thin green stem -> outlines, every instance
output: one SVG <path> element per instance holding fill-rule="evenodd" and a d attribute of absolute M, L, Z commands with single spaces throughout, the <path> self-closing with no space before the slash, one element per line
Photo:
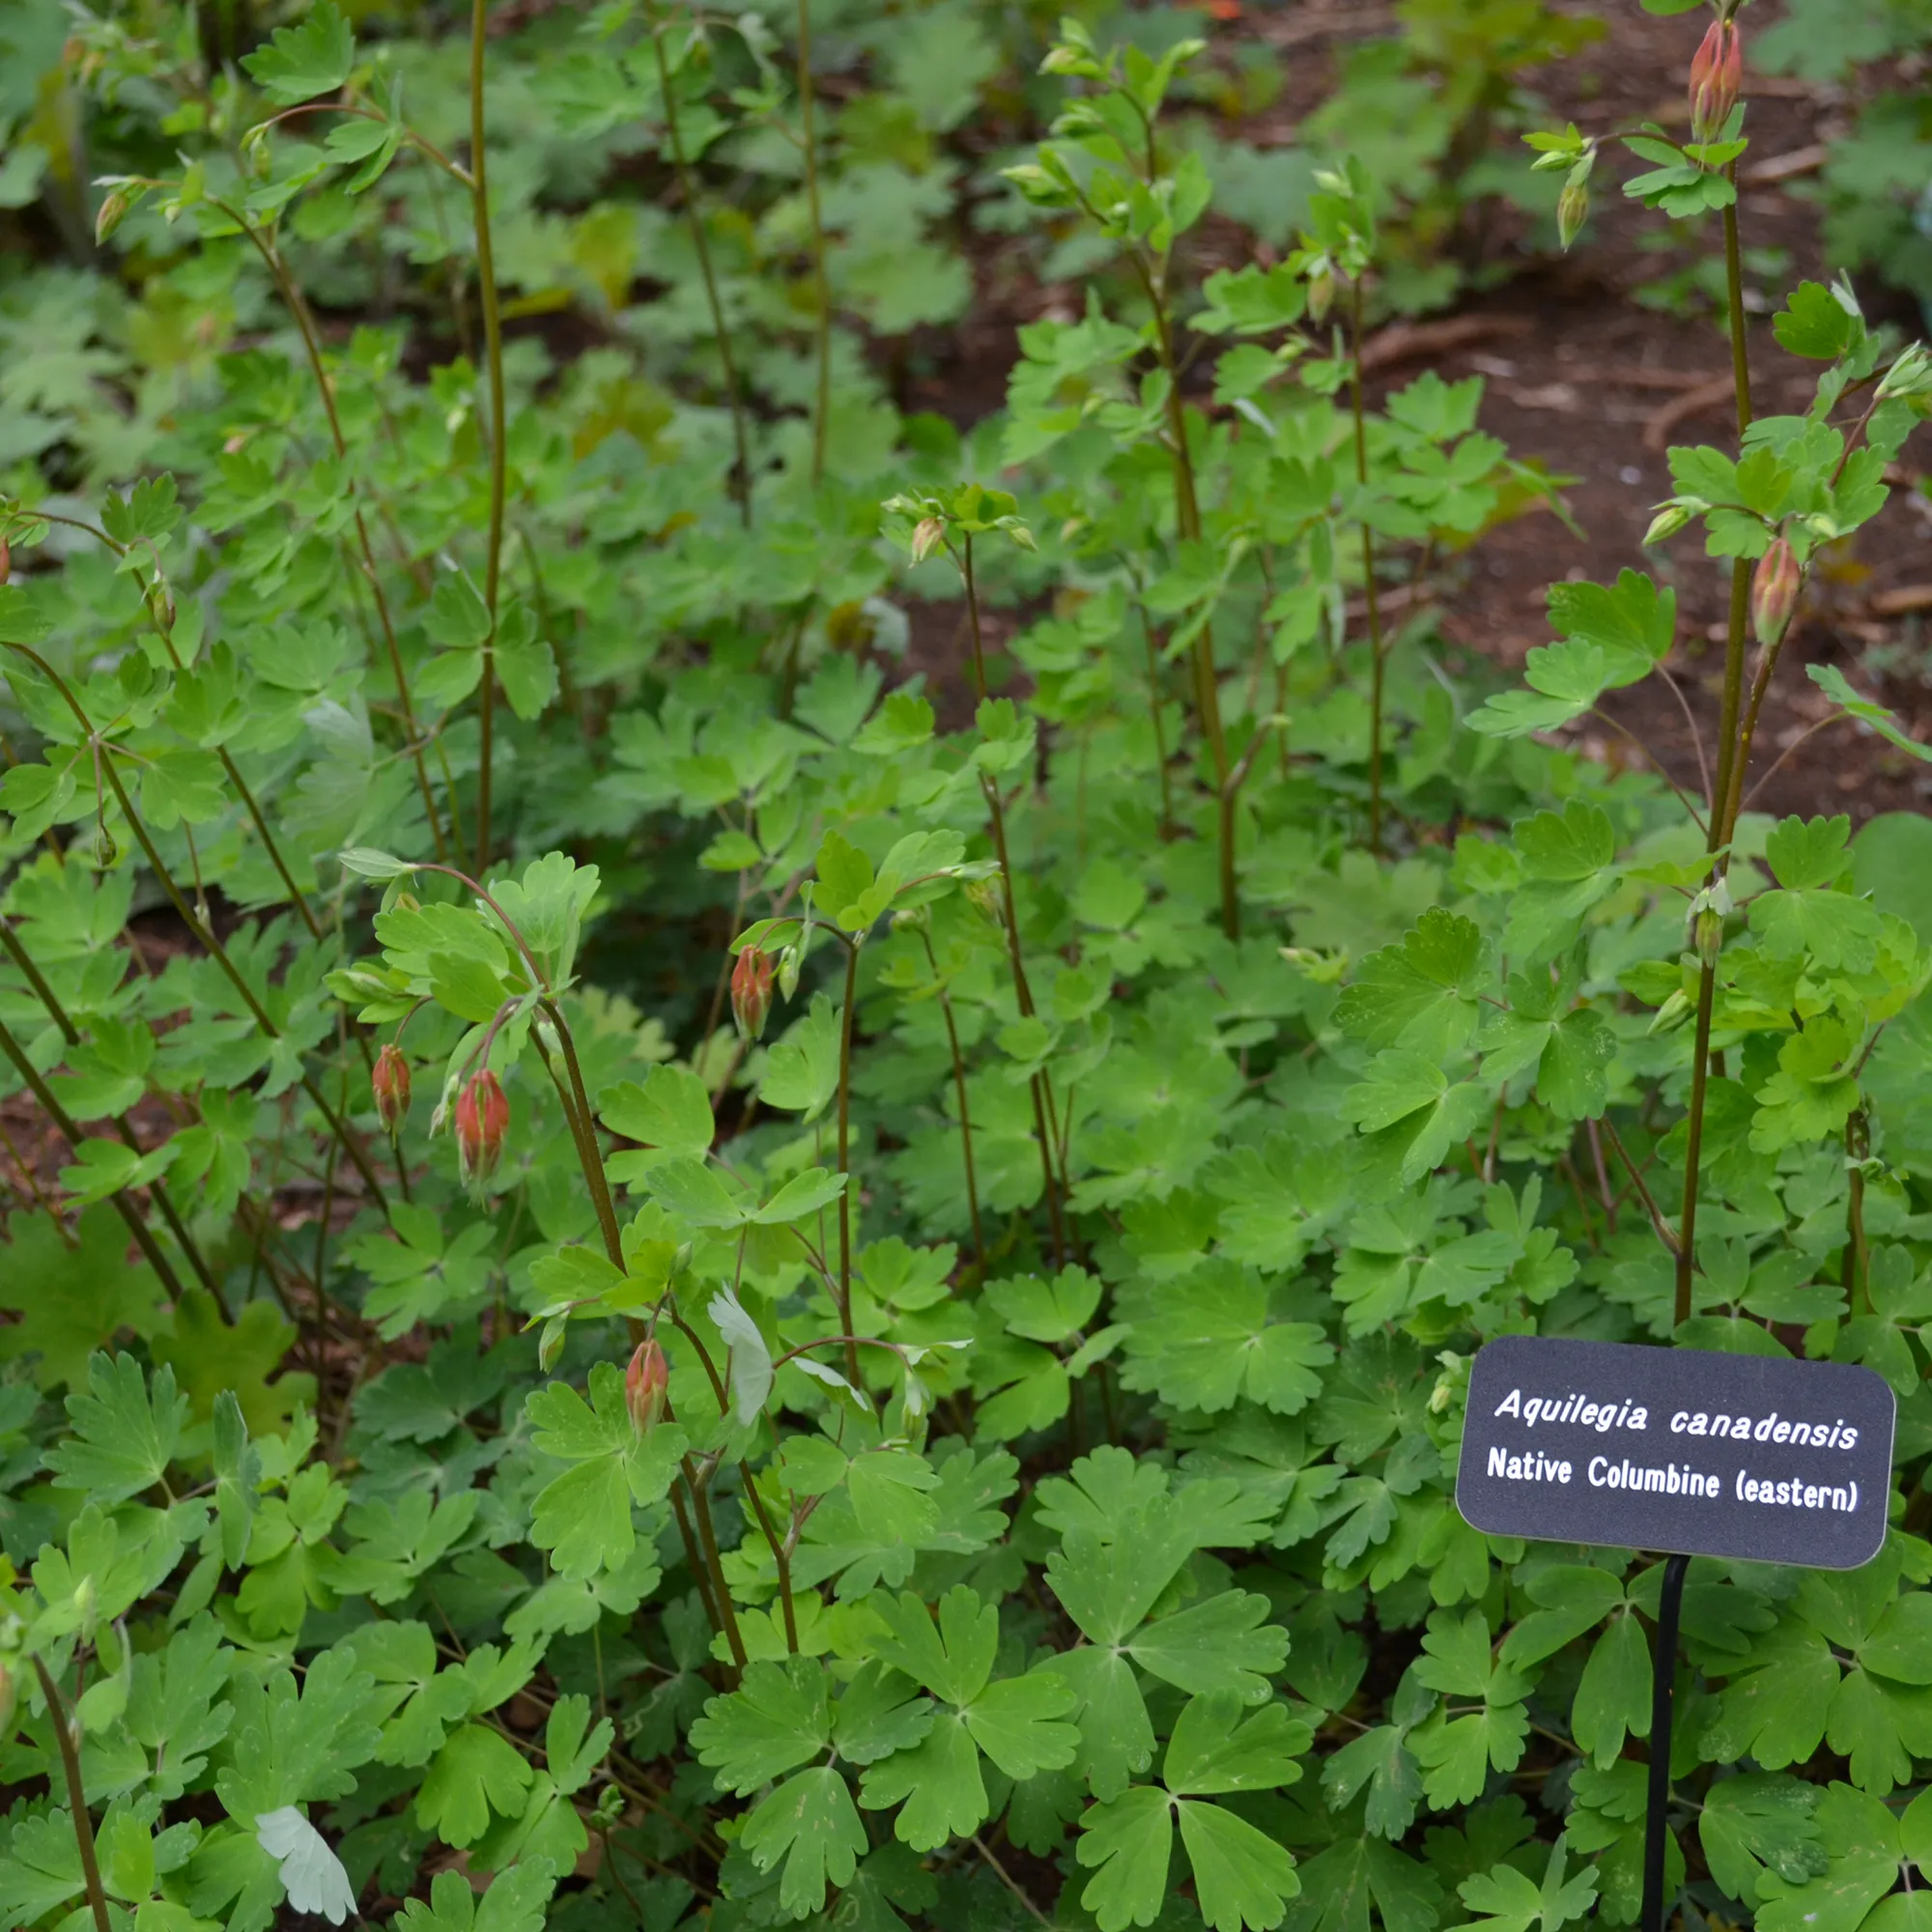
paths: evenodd
<path fill-rule="evenodd" d="M 846 1335 L 845 1353 L 847 1378 L 856 1391 L 862 1387 L 856 1343 L 851 1338 L 851 1256 L 849 1126 L 850 1075 L 860 936 L 846 938 L 846 965 L 840 1032 L 837 1126 L 837 1169 L 846 1181 L 838 1196 L 839 1271 L 838 1281 L 838 1309 L 841 1331 Z"/>
<path fill-rule="evenodd" d="M 64 1006 L 14 931 L 10 921 L 0 915 L 0 946 L 18 968 L 69 1046 L 79 1044 L 80 1034 Z M 149 1195 L 200 1283 L 210 1293 L 224 1323 L 234 1321 L 219 1293 L 212 1269 L 174 1206 L 162 1179 L 158 1175 L 148 1183 Z M 133 1125 L 125 1113 L 112 1118 L 121 1140 L 139 1156 L 143 1151 Z M 35 1184 L 30 1171 L 27 1176 L 30 1186 Z"/>
<path fill-rule="evenodd" d="M 591 1176 L 600 1166 L 594 1137 L 586 1141 L 585 1123 L 579 1117 L 571 1091 L 538 1035 L 534 1031 L 530 1037 L 553 1082 L 587 1185 Z M 600 1211 L 600 1233 L 604 1240 L 608 1259 L 621 1270 L 623 1264 L 621 1244 L 614 1222 L 607 1226 Z"/>
<path fill-rule="evenodd" d="M 686 1457 L 683 1464 L 687 1483 L 690 1487 L 700 1543 L 711 1574 L 712 1585 L 728 1648 L 739 1670 L 743 1670 L 749 1661 L 722 1567 L 722 1558 L 708 1500 L 708 1482 L 696 1481 L 691 1459 Z"/>
<path fill-rule="evenodd" d="M 506 487 L 507 437 L 500 302 L 496 283 L 487 176 L 484 72 L 488 0 L 472 0 L 469 96 L 471 193 L 490 412 L 490 497 L 484 597 L 489 616 L 489 633 L 483 644 L 479 713 L 480 730 L 475 865 L 480 872 L 487 869 L 491 848 L 493 752 L 496 684 L 494 652 L 497 633 Z"/>
<path fill-rule="evenodd" d="M 1869 1255 L 1864 1224 L 1864 1182 L 1863 1162 L 1869 1152 L 1869 1122 L 1863 1108 L 1855 1109 L 1848 1117 L 1843 1136 L 1848 1174 L 1847 1232 L 1841 1278 L 1849 1295 L 1850 1312 L 1854 1318 L 1869 1315 Z"/>
<path fill-rule="evenodd" d="M 672 81 L 660 29 L 654 20 L 651 35 L 674 166 L 719 350 L 733 432 L 735 466 L 732 493 L 738 501 L 743 526 L 749 530 L 753 523 L 752 479 L 744 408 L 730 337 L 724 314 L 693 173 L 685 152 Z"/>
<path fill-rule="evenodd" d="M 960 1132 L 965 1180 L 975 1250 L 983 1280 L 988 1270 L 988 1259 L 978 1196 L 970 1111 L 964 1061 L 958 1034 L 950 1000 L 927 931 L 922 925 L 920 934 L 934 979 L 937 999 L 948 1037 L 960 1119 Z"/>
<path fill-rule="evenodd" d="M 595 1122 L 571 1031 L 553 996 L 538 1003 L 556 1030 L 581 1126 L 580 1156 L 610 1259 L 619 1267 L 623 1266 L 622 1246 L 613 1202 L 595 1137 Z"/>
<path fill-rule="evenodd" d="M 347 445 L 335 402 L 333 386 L 324 364 L 320 341 L 300 292 L 280 257 L 262 231 L 227 203 L 212 198 L 210 203 L 236 224 L 259 254 L 300 334 L 337 456 L 347 457 Z M 358 501 L 354 515 L 363 570 L 375 601 L 403 716 L 405 731 L 432 836 L 440 857 L 449 856 L 422 754 L 421 738 L 398 641 L 362 510 Z"/>
<path fill-rule="evenodd" d="M 1726 656 L 1708 842 L 1711 886 L 1719 885 L 1728 868 L 1727 851 L 1734 832 L 1732 806 L 1741 793 L 1741 731 L 1751 567 L 1747 559 L 1737 558 L 1733 565 L 1726 638 Z M 1702 1141 L 1709 1087 L 1718 956 L 1722 941 L 1721 923 L 1703 950 L 1694 1035 L 1691 1090 L 1688 1116 L 1683 1201 L 1676 1256 L 1674 1311 L 1677 1323 L 1690 1319 L 1695 1265 L 1695 1231 L 1701 1181 Z M 1739 227 L 1735 200 L 1722 213 L 1737 424 L 1741 444 L 1753 420 Z"/>
<path fill-rule="evenodd" d="M 696 1539 L 685 1498 L 685 1492 L 673 1484 L 669 1493 L 676 1524 L 706 1621 L 714 1634 L 722 1634 L 723 1626 L 712 1592 L 711 1576 Z M 689 1471 L 689 1458 L 685 1458 L 684 1466 Z"/>
<path fill-rule="evenodd" d="M 996 779 L 982 771 L 980 781 L 999 864 L 1009 962 L 1016 1002 L 1022 1017 L 1032 1017 L 1035 1010 L 1024 960 L 1002 799 Z M 1043 1181 L 1057 1266 L 1065 1264 L 1066 1244 L 1061 1199 L 1061 1177 L 1055 1170 L 1053 1132 L 1049 1124 L 1053 1110 L 1049 1076 L 1042 1068 L 1030 1081 L 1043 1174 Z M 960 564 L 968 610 L 971 662 L 977 695 L 983 704 L 986 696 L 982 634 L 974 567 L 973 541 L 970 531 L 963 536 Z"/>
<path fill-rule="evenodd" d="M 142 819 L 136 814 L 116 768 L 109 748 L 101 743 L 100 766 L 153 871 L 193 937 L 214 958 L 258 1027 L 270 1039 L 280 1040 L 282 1034 L 212 929 L 196 915 L 161 859 Z M 353 1130 L 323 1094 L 312 1074 L 304 1068 L 299 1077 L 305 1093 L 349 1155 L 376 1204 L 386 1211 L 386 1196 L 373 1166 Z"/>
<path fill-rule="evenodd" d="M 763 1500 L 757 1492 L 750 1465 L 741 1460 L 739 1466 L 745 1492 L 773 1554 L 778 1579 L 788 1651 L 795 1656 L 800 1651 L 788 1550 L 776 1532 Z"/>
<path fill-rule="evenodd" d="M 296 909 L 313 939 L 320 939 L 323 931 L 280 849 L 252 792 L 224 744 L 214 748 L 226 777 L 237 790 L 264 846 Z M 176 672 L 185 669 L 172 636 L 172 617 L 164 619 L 152 594 L 143 599 L 150 622 Z M 130 549 L 95 526 L 77 519 L 53 516 L 46 519 L 88 533 L 119 556 L 126 556 Z M 151 588 L 165 585 L 157 572 Z M 170 596 L 169 611 L 174 610 Z"/>
<path fill-rule="evenodd" d="M 10 1061 L 44 1113 L 77 1154 L 85 1136 L 60 1103 L 47 1082 L 35 1066 L 11 1030 L 0 1020 L 0 1051 Z M 178 1298 L 184 1293 L 181 1283 L 136 1207 L 125 1192 L 118 1189 L 108 1196 L 170 1297 Z"/>
<path fill-rule="evenodd" d="M 831 401 L 830 371 L 831 304 L 826 267 L 826 246 L 822 217 L 814 122 L 814 101 L 809 0 L 797 0 L 798 81 L 800 99 L 802 147 L 810 218 L 816 308 L 815 327 L 816 389 L 812 430 L 811 482 L 816 487 L 823 479 Z"/>
<path fill-rule="evenodd" d="M 109 1913 L 98 1859 L 80 1763 L 70 1717 L 53 1679 L 39 1654 L 31 1658 L 47 1704 L 50 1721 L 55 1733 L 70 1801 L 71 1818 L 96 1932 L 110 1932 Z"/>
<path fill-rule="evenodd" d="M 1383 851 L 1384 641 L 1373 533 L 1365 517 L 1360 523 L 1360 540 L 1371 651 L 1370 847 L 1378 858 Z M 1360 275 L 1352 283 L 1350 374 L 1354 451 L 1357 485 L 1365 489 L 1368 481 L 1368 458 L 1362 361 L 1364 294 Z"/>
<path fill-rule="evenodd" d="M 1177 531 L 1181 542 L 1199 542 L 1203 533 L 1197 483 L 1188 441 L 1173 327 L 1166 296 L 1166 265 L 1163 260 L 1156 274 L 1135 252 L 1133 262 L 1154 323 L 1156 358 L 1166 380 L 1166 410 L 1174 481 Z M 1230 940 L 1239 937 L 1239 909 L 1236 889 L 1231 818 L 1224 807 L 1229 768 L 1211 625 L 1202 625 L 1192 644 L 1196 708 L 1215 778 L 1221 843 L 1219 866 L 1223 928 Z M 1148 128 L 1150 180 L 1154 167 L 1151 127 Z"/>
<path fill-rule="evenodd" d="M 1174 825 L 1172 783 L 1162 713 L 1163 697 L 1159 654 L 1153 624 L 1143 610 L 1142 622 L 1148 664 L 1150 709 L 1155 747 L 1161 794 L 1161 832 L 1165 837 Z"/>

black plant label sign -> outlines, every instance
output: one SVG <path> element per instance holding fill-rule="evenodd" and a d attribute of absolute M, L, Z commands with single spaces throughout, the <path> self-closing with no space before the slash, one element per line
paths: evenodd
<path fill-rule="evenodd" d="M 1885 1537 L 1895 1413 L 1893 1394 L 1882 1378 L 1859 1366 L 1555 1338 L 1511 1336 L 1485 1345 L 1472 1365 L 1457 1488 L 1457 1506 L 1472 1527 L 1492 1534 L 1837 1569 L 1855 1569 L 1878 1553 Z"/>

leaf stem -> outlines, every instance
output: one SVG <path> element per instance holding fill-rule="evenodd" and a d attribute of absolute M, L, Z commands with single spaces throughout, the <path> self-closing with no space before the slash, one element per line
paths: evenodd
<path fill-rule="evenodd" d="M 99 740 L 101 768 L 150 866 L 190 934 L 216 961 L 256 1024 L 269 1039 L 279 1041 L 284 1037 L 210 926 L 197 916 L 160 857 L 143 821 L 134 810 L 106 743 Z M 386 1211 L 386 1195 L 364 1150 L 351 1128 L 323 1094 L 312 1074 L 304 1068 L 298 1074 L 301 1086 L 355 1166 L 376 1204 Z"/>
<path fill-rule="evenodd" d="M 1870 1314 L 1869 1256 L 1864 1225 L 1864 1177 L 1862 1163 L 1869 1151 L 1869 1123 L 1862 1107 L 1852 1110 L 1843 1132 L 1848 1174 L 1847 1233 L 1841 1278 L 1850 1297 L 1850 1312 L 1855 1318 Z"/>
<path fill-rule="evenodd" d="M 980 781 L 986 803 L 1000 870 L 1009 963 L 1017 1005 L 1022 1018 L 1034 1016 L 1035 1009 L 1025 966 L 1002 800 L 996 778 L 982 770 Z M 1065 1264 L 1066 1245 L 1061 1200 L 1061 1176 L 1056 1173 L 1053 1135 L 1048 1127 L 1052 1107 L 1050 1077 L 1043 1067 L 1030 1081 L 1056 1265 Z M 968 609 L 971 663 L 977 696 L 982 705 L 987 697 L 982 632 L 975 573 L 972 533 L 965 532 L 962 541 L 960 567 Z"/>
<path fill-rule="evenodd" d="M 595 1134 L 595 1124 L 572 1034 L 554 997 L 547 995 L 538 1003 L 556 1030 L 581 1124 L 579 1143 L 580 1157 L 611 1261 L 620 1269 L 623 1265 L 622 1244 L 613 1203 Z"/>
<path fill-rule="evenodd" d="M 0 915 L 0 946 L 18 967 L 69 1046 L 79 1043 L 79 1031 L 6 917 Z M 210 1293 L 224 1323 L 232 1324 L 233 1318 L 219 1293 L 212 1269 L 174 1206 L 160 1175 L 148 1183 L 150 1197 L 199 1281 Z M 139 1156 L 143 1151 L 139 1138 L 126 1113 L 112 1117 L 120 1139 Z M 38 1187 L 30 1171 L 24 1170 L 30 1187 Z"/>
<path fill-rule="evenodd" d="M 96 1932 L 110 1932 L 110 1922 L 77 1750 L 69 1715 L 52 1677 L 37 1652 L 31 1657 L 45 1699 L 58 1745 L 70 1800 L 71 1817 Z"/>
<path fill-rule="evenodd" d="M 11 1062 L 40 1106 L 73 1150 L 77 1159 L 84 1134 L 62 1105 L 5 1021 L 0 1021 L 0 1051 Z M 172 1299 L 180 1299 L 183 1286 L 137 1208 L 124 1190 L 117 1188 L 109 1195 L 130 1234 Z"/>
<path fill-rule="evenodd" d="M 1370 838 L 1371 853 L 1379 858 L 1383 852 L 1384 643 L 1373 532 L 1365 516 L 1360 519 L 1360 540 L 1371 650 Z M 1353 279 L 1350 314 L 1350 385 L 1357 485 L 1365 491 L 1369 479 L 1363 374 L 1364 295 L 1361 275 Z"/>
<path fill-rule="evenodd" d="M 812 429 L 811 482 L 815 488 L 823 479 L 831 405 L 830 357 L 831 304 L 826 267 L 826 247 L 821 207 L 814 118 L 814 100 L 809 0 L 797 0 L 798 78 L 802 145 L 809 207 L 816 307 L 815 326 L 816 385 Z"/>
<path fill-rule="evenodd" d="M 674 166 L 719 350 L 732 427 L 735 455 L 732 494 L 738 501 L 743 526 L 749 531 L 753 523 L 752 477 L 743 400 L 730 336 L 724 314 L 693 173 L 684 147 L 670 71 L 663 44 L 661 25 L 653 19 L 651 37 Z"/>
<path fill-rule="evenodd" d="M 471 194 L 490 413 L 489 509 L 485 579 L 489 632 L 482 648 L 483 662 L 479 704 L 480 744 L 476 823 L 476 865 L 479 871 L 487 869 L 491 848 L 493 755 L 496 682 L 495 664 L 506 488 L 507 438 L 500 300 L 496 281 L 487 174 L 484 71 L 488 0 L 472 0 L 469 86 Z"/>
<path fill-rule="evenodd" d="M 752 1472 L 747 1463 L 741 1460 L 739 1466 L 746 1494 L 773 1554 L 777 1573 L 788 1651 L 795 1656 L 800 1649 L 790 1573 L 789 1554 L 775 1530 L 762 1498 L 757 1492 Z"/>
<path fill-rule="evenodd" d="M 837 1302 L 841 1330 L 847 1337 L 845 1348 L 847 1378 L 856 1390 L 862 1388 L 856 1343 L 850 1339 L 852 1329 L 851 1309 L 851 1254 L 849 1132 L 849 1102 L 856 983 L 860 938 L 856 935 L 845 938 L 846 963 L 840 1029 L 837 1126 L 838 1172 L 847 1180 L 838 1197 L 839 1265 Z"/>
<path fill-rule="evenodd" d="M 347 444 L 334 399 L 333 386 L 323 362 L 321 345 L 304 300 L 276 249 L 259 229 L 229 204 L 212 197 L 209 203 L 234 222 L 258 252 L 300 334 L 338 459 L 347 457 Z M 449 856 L 422 755 L 422 744 L 399 644 L 359 500 L 354 516 L 363 569 L 377 609 L 403 716 L 406 738 L 414 767 L 430 831 L 440 858 Z"/>
<path fill-rule="evenodd" d="M 725 1638 L 736 1666 L 742 1672 L 748 1659 L 722 1566 L 722 1560 L 708 1499 L 708 1481 L 696 1482 L 689 1456 L 684 1459 L 685 1478 L 691 1490 L 700 1541 L 711 1572 L 714 1590 Z"/>
<path fill-rule="evenodd" d="M 969 1101 L 964 1063 L 957 1028 L 946 985 L 940 974 L 929 934 L 922 924 L 920 934 L 934 979 L 937 999 L 948 1037 L 960 1118 L 960 1133 L 965 1181 L 975 1248 L 982 1279 L 988 1271 L 988 1258 L 978 1197 Z"/>
<path fill-rule="evenodd" d="M 1707 842 L 1713 885 L 1724 877 L 1733 828 L 1733 800 L 1741 786 L 1740 715 L 1742 709 L 1751 568 L 1747 558 L 1734 559 L 1727 625 L 1725 668 L 1718 740 L 1718 764 Z M 1720 924 L 1701 966 L 1693 1048 L 1692 1080 L 1688 1119 L 1684 1191 L 1676 1257 L 1674 1308 L 1676 1323 L 1689 1320 L 1691 1307 L 1704 1121 L 1708 1098 L 1718 953 L 1723 941 Z M 1723 232 L 1737 422 L 1741 445 L 1753 418 L 1736 197 L 1723 211 Z"/>

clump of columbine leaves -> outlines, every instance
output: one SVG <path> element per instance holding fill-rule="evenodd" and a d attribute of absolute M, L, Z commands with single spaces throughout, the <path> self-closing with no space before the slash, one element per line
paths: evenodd
<path fill-rule="evenodd" d="M 1669 1884 L 1706 1917 L 1785 1932 L 1911 1932 L 1932 1859 L 1927 1404 L 1927 943 L 1847 820 L 1751 817 L 1750 741 L 1817 554 L 1871 518 L 1927 389 L 1923 357 L 1876 338 L 1843 287 L 1801 286 L 1773 326 L 1826 371 L 1806 415 L 1748 420 L 1738 448 L 1679 450 L 1656 532 L 1734 563 L 1733 698 L 1702 802 L 1586 763 L 1552 738 L 1619 687 L 1668 671 L 1675 599 L 1648 576 L 1557 586 L 1525 689 L 1479 699 L 1443 673 L 1427 620 L 1384 626 L 1383 577 L 1418 576 L 1548 486 L 1480 429 L 1481 386 L 1424 376 L 1371 409 L 1359 379 L 1378 270 L 1377 185 L 1357 161 L 1325 168 L 1291 258 L 1186 283 L 1183 246 L 1214 186 L 1162 114 L 1196 47 L 1115 53 L 1068 23 L 1045 64 L 1069 96 L 1020 189 L 1073 242 L 1127 270 L 1126 308 L 1030 326 L 1003 420 L 964 440 L 849 387 L 818 489 L 802 414 L 745 435 L 722 326 L 759 288 L 737 256 L 700 260 L 652 326 L 682 346 L 708 317 L 728 393 L 668 392 L 593 356 L 549 390 L 501 345 L 412 383 L 395 332 L 312 339 L 295 278 L 339 276 L 391 162 L 416 248 L 455 261 L 434 194 L 462 191 L 478 251 L 493 218 L 453 110 L 406 122 L 398 75 L 319 8 L 182 106 L 180 134 L 246 134 L 175 180 L 126 182 L 110 214 L 153 241 L 200 225 L 199 289 L 283 307 L 300 342 L 223 358 L 219 407 L 178 421 L 182 482 L 7 507 L 0 627 L 10 702 L 0 1052 L 72 1157 L 9 1226 L 0 1408 L 0 1913 L 9 1924 L 264 1932 L 282 1912 L 385 1915 L 410 1932 L 1023 1924 L 1413 1932 L 1636 1918 L 1658 1563 L 1647 1555 L 1485 1539 L 1451 1502 L 1467 1356 L 1497 1332 L 1576 1333 L 1869 1362 L 1900 1394 L 1898 1521 L 1878 1562 L 1843 1578 L 1700 1562 L 1689 1580 Z M 614 13 L 544 83 L 585 143 L 643 116 L 683 186 L 733 106 L 783 139 L 784 75 L 752 25 L 743 71 L 684 22 Z M 1735 221 L 1738 10 L 1721 6 L 1689 77 L 1696 137 L 1632 187 L 1669 215 Z M 925 689 L 894 662 L 902 570 L 959 614 L 958 677 Z M 492 155 L 509 253 L 548 247 L 508 153 Z M 1824 666 L 1825 696 L 1904 757 L 1923 754 L 1888 712 Z M 1574 238 L 1597 147 L 1549 135 Z M 179 75 L 175 55 L 102 29 L 117 78 Z M 157 961 L 129 930 L 138 886 L 187 940 Z M 1187 330 L 1221 341 L 1208 400 L 1180 380 Z M 808 192 L 754 245 L 810 250 Z M 787 410 L 811 386 L 775 355 L 751 380 Z M 485 770 L 516 851 L 478 831 Z M 576 263 L 616 280 L 617 223 Z M 923 128 L 870 109 L 896 152 Z"/>

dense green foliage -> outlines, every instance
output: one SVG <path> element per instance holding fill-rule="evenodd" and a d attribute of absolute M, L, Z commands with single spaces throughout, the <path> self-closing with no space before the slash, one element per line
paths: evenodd
<path fill-rule="evenodd" d="M 239 11 L 93 16 L 71 52 L 113 175 L 92 210 L 123 278 L 22 272 L 7 298 L 0 1079 L 66 1147 L 56 1193 L 11 1204 L 0 1325 L 0 1920 L 24 1927 L 261 1932 L 284 1913 L 381 1913 L 405 1932 L 777 1925 L 1435 1932 L 1636 1918 L 1656 1559 L 1483 1537 L 1450 1501 L 1468 1358 L 1486 1337 L 1530 1331 L 1867 1362 L 1900 1397 L 1895 1526 L 1879 1560 L 1846 1577 L 1700 1560 L 1687 1589 L 1669 1878 L 1690 1914 L 1783 1932 L 1920 1932 L 1932 1849 L 1926 1321 L 1932 1318 L 1932 909 L 1918 824 L 1752 814 L 1758 714 L 1810 560 L 1870 521 L 1932 389 L 1925 355 L 1868 328 L 1845 286 L 1792 290 L 1775 337 L 1820 371 L 1807 414 L 1741 417 L 1738 441 L 1676 450 L 1653 539 L 1732 568 L 1726 689 L 1701 797 L 1583 759 L 1560 736 L 1612 689 L 1669 674 L 1677 613 L 1666 572 L 1551 586 L 1552 640 L 1511 691 L 1449 660 L 1426 614 L 1436 575 L 1499 521 L 1561 508 L 1559 487 L 1479 428 L 1483 385 L 1425 375 L 1368 406 L 1364 326 L 1428 278 L 1498 128 L 1528 125 L 1515 77 L 1588 32 L 1534 0 L 1411 0 L 1377 84 L 1411 149 L 1311 156 L 1281 252 L 1195 278 L 1203 233 L 1260 167 L 1189 112 L 1241 75 L 1192 40 L 935 7 L 912 23 L 827 8 L 814 70 L 776 16 L 703 22 L 617 2 L 487 39 L 382 37 L 324 3 L 253 39 Z M 898 408 L 867 344 L 961 312 L 968 270 L 944 230 L 970 164 L 980 213 L 1092 294 L 1023 327 L 1003 411 L 970 431 Z M 1632 128 L 1633 195 L 1735 262 L 1747 112 L 1718 75 L 1689 144 Z M 1611 160 L 1574 129 L 1534 133 L 1511 190 L 1571 239 Z M 1927 756 L 1884 709 L 1833 669 L 1814 673 L 1863 755 Z"/>

